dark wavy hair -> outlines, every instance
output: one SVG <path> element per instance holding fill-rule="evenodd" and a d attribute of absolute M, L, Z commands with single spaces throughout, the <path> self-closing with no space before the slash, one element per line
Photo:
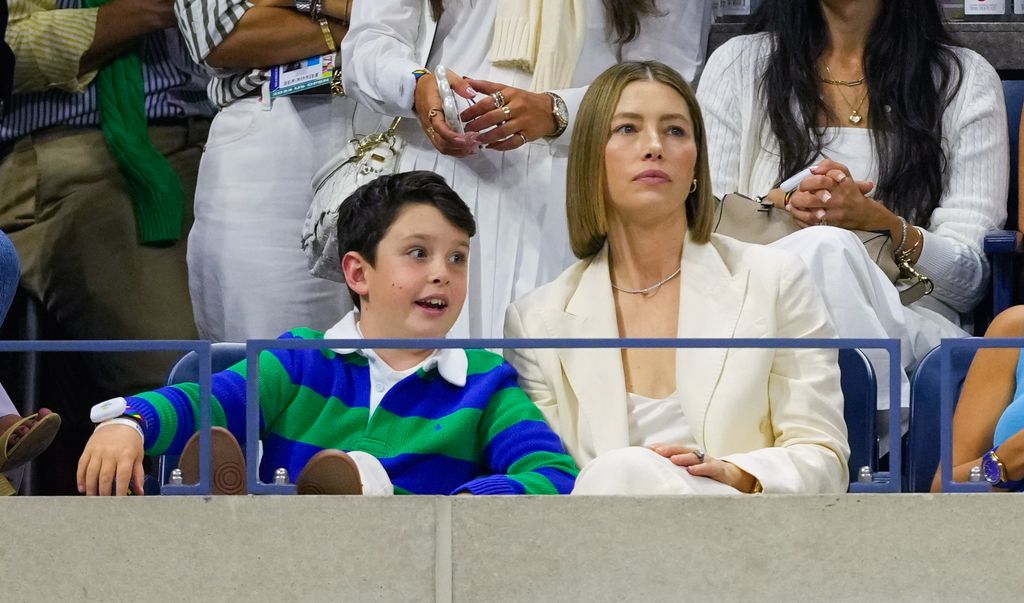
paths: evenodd
<path fill-rule="evenodd" d="M 358 252 L 372 266 L 376 265 L 378 246 L 404 207 L 411 204 L 421 204 L 433 206 L 454 226 L 471 237 L 475 235 L 476 225 L 471 211 L 458 194 L 448 185 L 443 177 L 431 171 L 412 171 L 387 175 L 382 175 L 358 188 L 344 200 L 339 209 L 337 223 L 338 254 L 341 259 L 350 251 Z M 355 307 L 360 308 L 360 297 L 349 287 L 349 293 Z"/>
<path fill-rule="evenodd" d="M 628 43 L 636 38 L 640 30 L 640 17 L 647 15 L 658 15 L 657 0 L 603 0 L 606 9 L 607 27 L 609 35 L 614 42 L 620 44 Z M 444 0 L 431 0 L 431 7 L 434 19 L 439 19 L 444 9 Z"/>
<path fill-rule="evenodd" d="M 863 67 L 870 100 L 871 135 L 880 172 L 875 196 L 897 214 L 915 223 L 926 224 L 942 197 L 947 157 L 942 148 L 942 115 L 960 88 L 963 66 L 952 48 L 958 45 L 944 27 L 937 3 L 931 0 L 885 0 L 867 38 Z M 781 155 L 779 181 L 811 164 L 827 141 L 818 124 L 820 114 L 836 118 L 822 98 L 818 60 L 828 44 L 829 33 L 819 0 L 765 0 L 747 27 L 747 33 L 770 33 L 774 46 L 761 80 L 760 92 L 767 109 L 771 130 L 779 142 Z"/>

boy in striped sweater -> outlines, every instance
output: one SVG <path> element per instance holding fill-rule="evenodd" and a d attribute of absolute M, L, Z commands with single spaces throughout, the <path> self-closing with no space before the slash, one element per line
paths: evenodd
<path fill-rule="evenodd" d="M 299 493 L 547 494 L 570 493 L 578 470 L 555 434 L 517 383 L 515 370 L 498 355 L 484 350 L 405 350 L 316 349 L 263 351 L 259 361 L 261 479 L 270 482 L 277 467 L 297 476 Z M 325 333 L 299 328 L 283 335 L 282 339 L 443 338 L 457 319 L 466 296 L 468 255 L 475 224 L 469 209 L 441 177 L 429 171 L 382 176 L 359 189 L 343 203 L 339 217 L 339 256 L 356 309 Z M 78 489 L 85 494 L 142 493 L 142 456 L 183 453 L 182 468 L 197 476 L 196 437 L 198 385 L 182 384 L 124 398 L 123 414 L 98 425 L 78 464 Z M 244 434 L 246 367 L 244 361 L 212 377 L 213 424 L 228 428 L 214 430 L 214 493 L 244 493 L 244 482 L 233 479 L 243 461 L 236 439 Z"/>

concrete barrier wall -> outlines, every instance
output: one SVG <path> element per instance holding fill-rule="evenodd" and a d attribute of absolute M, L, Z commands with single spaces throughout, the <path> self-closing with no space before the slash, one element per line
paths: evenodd
<path fill-rule="evenodd" d="M 1024 509 L 1017 495 L 976 495 L 848 495 L 827 497 L 615 498 L 275 497 L 160 497 L 130 499 L 28 498 L 0 500 L 0 515 L 7 530 L 0 552 L 1 601 L 444 601 L 904 601 L 1021 600 L 1024 584 L 1013 555 Z"/>

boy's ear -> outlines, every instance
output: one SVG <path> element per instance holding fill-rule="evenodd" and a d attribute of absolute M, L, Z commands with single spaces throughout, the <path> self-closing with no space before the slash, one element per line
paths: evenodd
<path fill-rule="evenodd" d="M 353 251 L 349 251 L 341 258 L 341 265 L 348 287 L 360 297 L 368 297 L 368 284 L 366 278 L 367 269 L 372 267 L 360 253 Z"/>

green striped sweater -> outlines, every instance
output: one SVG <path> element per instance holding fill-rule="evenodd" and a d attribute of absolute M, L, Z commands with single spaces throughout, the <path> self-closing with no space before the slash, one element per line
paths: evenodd
<path fill-rule="evenodd" d="M 445 494 L 463 492 L 478 494 L 564 494 L 571 491 L 578 469 L 559 439 L 524 392 L 517 386 L 515 370 L 497 354 L 481 350 L 466 350 L 469 362 L 466 384 L 461 388 L 442 379 L 435 368 L 417 371 L 389 389 L 372 417 L 369 412 L 370 376 L 367 358 L 357 353 L 340 355 L 331 350 L 264 350 L 259 361 L 260 434 L 264 449 L 260 470 L 261 480 L 271 482 L 275 468 L 283 467 L 296 476 L 313 455 L 323 449 L 360 450 L 379 458 L 399 494 Z M 198 385 L 189 382 L 128 397 L 128 411 L 143 417 L 146 451 L 149 455 L 176 454 L 196 429 L 198 413 Z M 245 361 L 213 376 L 212 397 L 213 424 L 226 427 L 244 443 L 246 368 Z M 323 339 L 323 333 L 297 328 L 281 338 Z"/>

